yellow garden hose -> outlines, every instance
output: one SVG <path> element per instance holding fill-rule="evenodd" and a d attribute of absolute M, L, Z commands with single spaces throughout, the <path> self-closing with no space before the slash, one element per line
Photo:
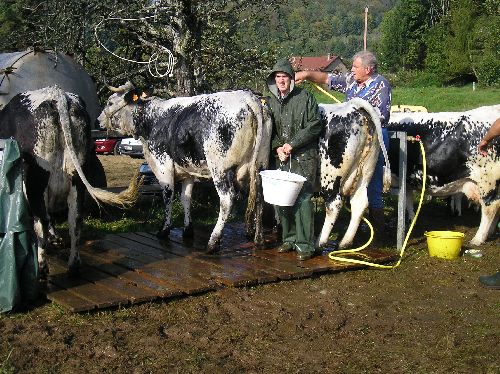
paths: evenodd
<path fill-rule="evenodd" d="M 343 257 L 338 256 L 341 255 L 359 252 L 369 246 L 373 239 L 373 226 L 364 216 L 363 219 L 368 225 L 370 229 L 370 238 L 365 244 L 359 247 L 352 249 L 341 250 L 333 251 L 328 254 L 329 259 L 341 262 L 358 264 L 385 269 L 391 269 L 400 265 L 406 246 L 419 214 L 422 204 L 425 192 L 426 174 L 426 163 L 425 150 L 419 136 L 414 137 L 408 136 L 407 140 L 412 142 L 417 141 L 419 142 L 423 161 L 423 182 L 418 206 L 414 217 L 411 223 L 402 246 L 399 253 L 399 260 L 393 265 L 383 265 L 362 260 Z M 336 101 L 340 103 L 341 102 L 328 92 L 316 84 L 313 84 L 316 88 Z M 367 256 L 359 253 L 355 255 L 367 258 Z"/>
<path fill-rule="evenodd" d="M 338 103 L 341 103 L 341 101 L 339 100 L 334 96 L 324 89 L 318 85 L 314 83 L 311 84 L 314 86 L 314 87 L 328 96 Z"/>
<path fill-rule="evenodd" d="M 367 247 L 371 242 L 373 238 L 373 228 L 367 219 L 363 217 L 363 220 L 369 225 L 371 234 L 368 242 L 360 247 L 352 249 L 333 251 L 328 254 L 328 257 L 332 260 L 349 263 L 359 264 L 386 269 L 391 269 L 400 265 L 408 241 L 421 209 L 422 204 L 425 192 L 426 168 L 426 164 L 425 151 L 422 143 L 419 137 L 408 137 L 408 141 L 419 141 L 423 159 L 423 182 L 418 206 L 414 217 L 411 223 L 400 251 L 398 261 L 393 265 L 382 265 L 362 260 L 340 257 L 338 255 L 358 252 Z"/>

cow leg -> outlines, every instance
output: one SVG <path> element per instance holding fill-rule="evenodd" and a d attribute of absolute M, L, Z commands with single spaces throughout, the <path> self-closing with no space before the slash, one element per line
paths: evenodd
<path fill-rule="evenodd" d="M 414 206 L 413 199 L 413 190 L 407 187 L 406 194 L 406 203 L 407 219 L 409 222 L 413 221 L 413 220 L 415 216 Z"/>
<path fill-rule="evenodd" d="M 488 237 L 489 237 L 493 236 L 496 230 L 498 222 L 500 218 L 500 209 L 498 209 L 496 214 L 493 220 L 488 233 Z"/>
<path fill-rule="evenodd" d="M 172 205 L 174 193 L 173 183 L 163 186 L 162 193 L 164 204 L 164 221 L 162 226 L 156 235 L 160 239 L 166 239 L 169 237 L 171 226 L 171 219 Z"/>
<path fill-rule="evenodd" d="M 37 237 L 38 245 L 38 253 L 39 273 L 41 278 L 46 278 L 49 273 L 48 263 L 46 257 L 46 252 L 49 241 L 49 228 L 50 220 L 45 203 L 45 194 L 48 187 L 48 180 L 50 174 L 36 165 L 25 160 L 24 167 L 24 188 L 31 212 L 34 218 L 34 231 Z"/>
<path fill-rule="evenodd" d="M 265 244 L 263 227 L 263 223 L 264 203 L 262 189 L 262 183 L 260 175 L 257 175 L 256 179 L 257 187 L 256 199 L 254 215 L 255 228 L 254 237 L 254 242 L 257 248 L 264 248 Z M 248 221 L 247 226 L 250 225 Z"/>
<path fill-rule="evenodd" d="M 335 199 L 333 201 L 327 202 L 326 207 L 326 214 L 324 224 L 320 235 L 317 240 L 316 245 L 317 248 L 320 248 L 326 245 L 332 229 L 338 217 L 340 210 L 342 206 L 342 199 L 340 195 L 336 195 Z"/>
<path fill-rule="evenodd" d="M 457 216 L 461 217 L 462 215 L 462 193 L 458 193 L 460 194 L 454 195 L 455 201 L 455 210 L 457 214 Z"/>
<path fill-rule="evenodd" d="M 217 222 L 212 232 L 209 240 L 207 246 L 207 253 L 211 253 L 215 251 L 220 242 L 222 231 L 229 217 L 232 208 L 234 197 L 227 193 L 221 196 L 219 193 L 220 201 L 220 207 Z"/>
<path fill-rule="evenodd" d="M 51 218 L 48 223 L 48 233 L 47 242 L 51 244 L 50 245 L 54 247 L 58 247 L 62 245 L 63 243 L 63 239 L 58 235 L 52 222 Z"/>
<path fill-rule="evenodd" d="M 194 184 L 194 178 L 187 178 L 182 182 L 181 201 L 183 206 L 184 212 L 184 221 L 183 238 L 189 238 L 193 237 L 193 229 L 190 212 L 190 207 L 192 196 L 192 192 Z"/>
<path fill-rule="evenodd" d="M 48 226 L 47 221 L 44 222 L 43 220 L 37 217 L 34 217 L 34 231 L 37 237 L 38 245 L 38 255 L 39 273 L 42 278 L 46 278 L 49 272 L 48 264 L 45 251 L 46 251 L 48 234 Z"/>
<path fill-rule="evenodd" d="M 481 219 L 480 224 L 478 230 L 473 238 L 470 242 L 470 245 L 482 245 L 486 240 L 490 231 L 491 226 L 496 219 L 497 213 L 500 208 L 500 200 L 498 200 L 488 206 L 485 205 L 483 201 L 481 201 Z"/>
<path fill-rule="evenodd" d="M 350 200 L 351 204 L 351 217 L 348 228 L 343 238 L 339 244 L 339 249 L 346 248 L 352 244 L 355 235 L 359 226 L 360 222 L 365 210 L 368 206 L 368 201 L 367 190 L 366 186 L 361 186 L 355 191 L 354 195 L 352 195 Z"/>
<path fill-rule="evenodd" d="M 171 226 L 172 226 L 171 222 L 172 206 L 174 196 L 175 176 L 175 169 L 173 161 L 169 158 L 161 168 L 159 175 L 157 175 L 159 182 L 162 187 L 162 193 L 164 204 L 164 221 L 162 226 L 156 234 L 159 239 L 168 239 L 170 232 Z M 151 166 L 155 162 L 148 161 Z"/>
<path fill-rule="evenodd" d="M 76 184 L 74 180 L 70 189 L 67 199 L 68 207 L 68 225 L 70 237 L 70 255 L 68 261 L 68 269 L 70 273 L 77 270 L 81 263 L 79 252 L 77 246 L 79 242 L 81 232 L 82 218 L 81 214 L 83 202 L 83 191 L 78 191 L 80 190 Z"/>
<path fill-rule="evenodd" d="M 452 215 L 461 216 L 462 216 L 462 193 L 457 193 L 450 196 L 450 207 Z"/>
<path fill-rule="evenodd" d="M 223 229 L 229 217 L 235 197 L 235 191 L 233 181 L 234 173 L 228 172 L 223 176 L 218 178 L 214 176 L 214 181 L 215 187 L 219 196 L 220 206 L 218 218 L 207 245 L 207 253 L 211 253 L 214 252 L 219 244 L 222 234 Z"/>

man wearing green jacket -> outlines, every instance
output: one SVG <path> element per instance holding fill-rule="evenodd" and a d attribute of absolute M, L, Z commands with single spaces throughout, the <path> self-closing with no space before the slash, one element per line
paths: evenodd
<path fill-rule="evenodd" d="M 282 169 L 304 176 L 307 180 L 304 184 L 294 206 L 290 207 L 277 207 L 278 214 L 282 228 L 282 244 L 279 249 L 280 253 L 296 250 L 299 261 L 311 258 L 314 254 L 314 213 L 311 199 L 317 173 L 318 164 L 318 140 L 322 128 L 320 118 L 318 105 L 313 95 L 307 91 L 295 86 L 294 81 L 294 72 L 288 60 L 285 59 L 277 62 L 267 79 L 267 83 L 270 93 L 269 104 L 273 118 L 273 124 L 271 165 L 281 162 L 283 165 Z"/>

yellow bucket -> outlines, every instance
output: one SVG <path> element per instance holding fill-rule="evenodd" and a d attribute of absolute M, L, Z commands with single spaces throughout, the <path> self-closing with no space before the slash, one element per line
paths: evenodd
<path fill-rule="evenodd" d="M 447 259 L 455 259 L 459 257 L 464 236 L 464 233 L 451 231 L 430 231 L 424 233 L 427 239 L 428 250 L 430 256 L 435 257 Z"/>

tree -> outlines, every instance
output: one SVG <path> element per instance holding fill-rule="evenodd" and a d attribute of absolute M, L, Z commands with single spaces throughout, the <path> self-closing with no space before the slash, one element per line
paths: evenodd
<path fill-rule="evenodd" d="M 401 68 L 426 72 L 444 83 L 477 81 L 486 84 L 494 84 L 499 81 L 500 65 L 500 44 L 497 37 L 500 32 L 500 24 L 498 8 L 498 0 L 400 0 L 385 16 L 381 25 L 382 35 L 378 49 L 383 65 L 395 72 Z"/>
<path fill-rule="evenodd" d="M 383 61 L 382 65 L 389 70 L 393 71 L 402 67 L 406 69 L 417 69 L 422 67 L 425 51 L 425 44 L 424 37 L 428 27 L 429 5 L 427 0 L 402 0 L 384 16 L 381 26 L 382 35 L 379 45 L 379 51 Z"/>
<path fill-rule="evenodd" d="M 439 20 L 435 22 L 429 31 L 426 40 L 427 47 L 426 68 L 429 72 L 437 74 L 444 83 L 476 81 L 483 84 L 488 85 L 500 82 L 500 44 L 498 40 L 498 35 L 500 31 L 500 18 L 497 11 L 487 2 L 472 0 L 451 0 L 447 12 L 443 14 Z"/>
<path fill-rule="evenodd" d="M 498 37 L 500 34 L 500 17 L 486 14 L 478 18 L 473 30 L 470 42 L 470 56 L 473 69 L 477 77 L 477 81 L 486 85 L 500 85 L 500 41 Z"/>
<path fill-rule="evenodd" d="M 215 79 L 220 71 L 232 61 L 237 61 L 241 55 L 245 63 L 238 65 L 250 72 L 268 62 L 269 54 L 259 55 L 260 51 L 244 45 L 237 26 L 241 21 L 238 16 L 245 13 L 250 18 L 267 17 L 275 4 L 275 0 L 215 0 L 211 1 L 193 0 L 149 0 L 132 3 L 121 0 L 75 0 L 71 2 L 56 0 L 33 1 L 29 0 L 8 0 L 3 6 L 3 22 L 0 37 L 3 51 L 22 49 L 33 46 L 56 49 L 73 54 L 97 81 L 119 84 L 131 78 L 140 83 L 153 84 L 168 92 L 183 95 L 191 95 L 216 82 L 219 87 L 239 81 L 240 73 L 233 68 L 226 70 L 225 76 Z M 167 48 L 175 58 L 175 68 L 171 75 L 151 77 L 146 62 L 161 53 L 156 67 L 161 74 L 170 62 L 163 60 Z M 95 26 L 99 41 L 94 38 Z"/>

